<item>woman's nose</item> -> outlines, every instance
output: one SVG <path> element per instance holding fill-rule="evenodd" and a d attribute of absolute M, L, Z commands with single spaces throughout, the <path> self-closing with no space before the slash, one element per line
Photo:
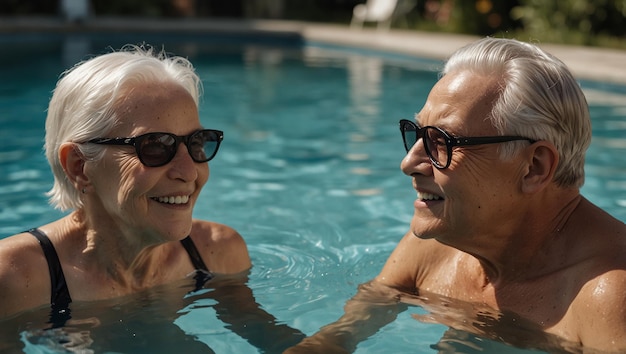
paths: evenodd
<path fill-rule="evenodd" d="M 194 180 L 198 177 L 197 164 L 191 157 L 187 147 L 183 142 L 178 146 L 176 154 L 170 163 L 170 170 L 171 178 L 185 180 L 183 181 L 189 182 Z"/>

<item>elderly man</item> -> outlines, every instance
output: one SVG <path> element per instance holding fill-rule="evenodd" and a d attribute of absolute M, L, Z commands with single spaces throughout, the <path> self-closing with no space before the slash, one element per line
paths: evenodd
<path fill-rule="evenodd" d="M 345 316 L 327 326 L 292 350 L 350 352 L 362 340 L 393 319 L 399 306 L 392 310 L 389 303 L 370 300 L 373 293 L 393 295 L 397 299 L 410 299 L 410 295 L 431 294 L 457 300 L 480 308 L 493 310 L 492 328 L 504 318 L 514 318 L 507 326 L 515 338 L 515 326 L 523 326 L 582 351 L 626 352 L 626 225 L 586 200 L 579 192 L 584 180 L 584 156 L 591 139 L 591 124 L 585 98 L 571 73 L 561 61 L 534 46 L 514 40 L 485 38 L 460 49 L 447 61 L 441 78 L 431 91 L 425 104 L 413 121 L 400 120 L 400 128 L 407 153 L 401 164 L 402 171 L 410 177 L 417 196 L 410 228 L 391 255 L 379 275 L 347 303 Z M 489 331 L 474 328 L 475 332 L 489 337 Z M 463 327 L 461 320 L 446 325 Z M 537 346 L 532 343 L 515 343 L 521 346 Z"/>

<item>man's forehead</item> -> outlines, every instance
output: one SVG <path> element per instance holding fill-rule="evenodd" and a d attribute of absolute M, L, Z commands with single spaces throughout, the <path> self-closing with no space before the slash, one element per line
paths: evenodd
<path fill-rule="evenodd" d="M 415 118 L 419 126 L 434 125 L 444 129 L 449 129 L 460 134 L 464 133 L 470 127 L 492 130 L 493 126 L 488 118 L 491 112 L 493 105 L 499 94 L 499 84 L 497 79 L 468 71 L 449 72 L 442 77 L 433 88 L 425 105 Z"/>
<path fill-rule="evenodd" d="M 449 91 L 453 92 L 457 92 L 462 91 L 464 85 L 468 79 L 467 75 L 458 75 L 448 74 L 442 78 L 442 84 L 446 84 Z M 448 79 L 446 80 L 444 82 L 444 79 Z"/>

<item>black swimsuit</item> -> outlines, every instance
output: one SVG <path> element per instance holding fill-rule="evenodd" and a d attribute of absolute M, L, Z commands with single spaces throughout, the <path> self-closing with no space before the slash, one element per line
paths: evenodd
<path fill-rule="evenodd" d="M 42 248 L 48 264 L 51 282 L 51 303 L 53 314 L 58 313 L 65 314 L 69 309 L 69 304 L 72 302 L 66 282 L 57 253 L 49 238 L 43 232 L 36 227 L 27 231 L 37 238 Z M 194 278 L 196 281 L 196 290 L 202 287 L 206 281 L 210 280 L 213 276 L 203 261 L 191 237 L 187 236 L 186 238 L 180 241 L 187 252 L 196 271 Z"/>

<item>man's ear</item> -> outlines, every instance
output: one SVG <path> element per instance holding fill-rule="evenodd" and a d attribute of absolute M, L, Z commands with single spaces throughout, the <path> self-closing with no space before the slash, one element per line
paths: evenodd
<path fill-rule="evenodd" d="M 559 160 L 559 154 L 554 145 L 546 141 L 537 141 L 527 148 L 528 149 L 529 163 L 528 170 L 522 181 L 522 191 L 525 193 L 534 193 L 546 187 L 553 179 Z"/>
<path fill-rule="evenodd" d="M 86 176 L 84 166 L 86 160 L 74 143 L 67 142 L 61 145 L 59 151 L 59 160 L 68 178 L 77 189 L 80 190 L 90 183 L 88 177 Z"/>

